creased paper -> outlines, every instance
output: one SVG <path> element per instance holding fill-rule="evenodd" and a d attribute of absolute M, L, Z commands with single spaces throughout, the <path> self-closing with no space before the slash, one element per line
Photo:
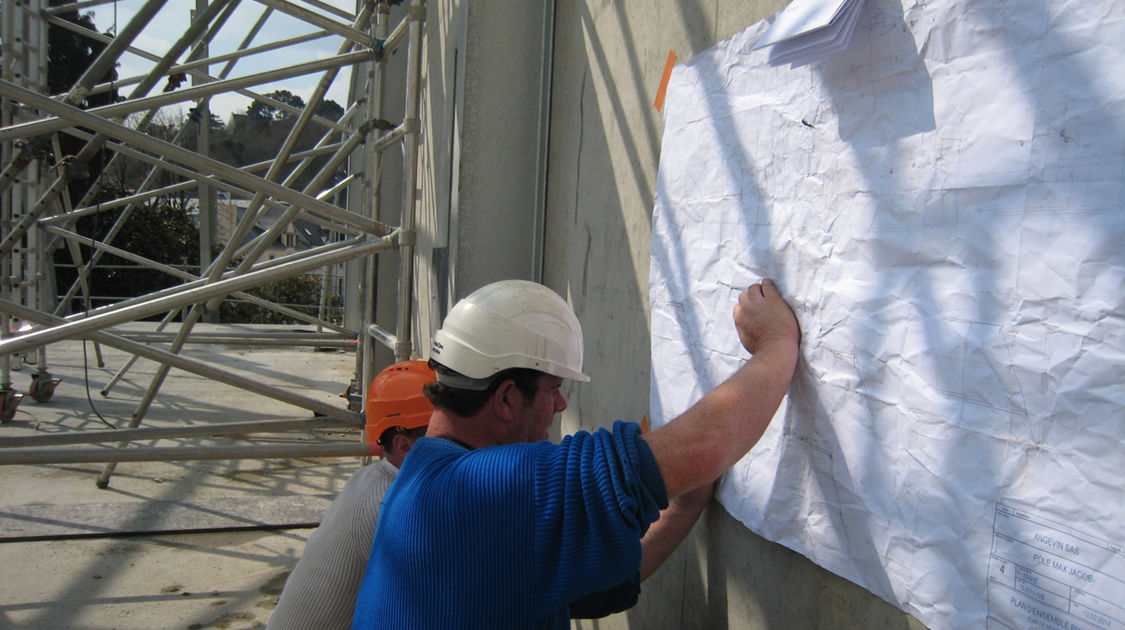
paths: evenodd
<path fill-rule="evenodd" d="M 675 68 L 668 89 L 654 212 L 650 283 L 654 425 L 670 420 L 746 361 L 730 318 L 739 291 L 763 277 L 774 278 L 795 309 L 803 330 L 802 359 L 789 395 L 760 444 L 725 476 L 718 498 L 747 527 L 888 600 L 933 628 L 1125 628 L 1125 490 L 1125 217 L 1125 5 L 1103 0 L 1041 3 L 867 0 L 847 52 L 800 68 L 770 67 L 766 51 L 752 49 L 770 24 L 760 23 Z"/>

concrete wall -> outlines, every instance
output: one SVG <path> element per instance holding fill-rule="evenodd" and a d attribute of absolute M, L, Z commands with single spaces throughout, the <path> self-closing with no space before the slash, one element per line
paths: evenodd
<path fill-rule="evenodd" d="M 547 136 L 547 96 L 549 92 L 551 6 L 547 3 L 438 0 L 427 4 L 425 28 L 426 32 L 418 231 L 417 316 L 414 345 L 428 355 L 428 341 L 453 303 L 483 285 L 505 278 L 541 279 Z"/>
<path fill-rule="evenodd" d="M 427 339 L 450 303 L 486 282 L 505 277 L 540 278 L 569 299 L 581 319 L 585 335 L 585 367 L 593 382 L 568 386 L 569 409 L 562 416 L 559 433 L 608 426 L 615 418 L 641 419 L 648 411 L 650 375 L 648 284 L 651 213 L 663 123 L 652 105 L 670 48 L 683 60 L 784 7 L 784 0 L 652 0 L 648 2 L 589 0 L 536 4 L 516 0 L 485 2 L 445 0 L 428 4 L 427 84 L 420 235 L 420 339 Z M 857 628 L 874 629 L 921 628 L 917 622 L 857 586 L 821 570 L 802 557 L 750 533 L 714 504 L 686 543 L 645 586 L 639 606 L 604 620 L 578 622 L 580 628 Z M 542 126 L 549 111 L 549 133 Z"/>
<path fill-rule="evenodd" d="M 478 287 L 503 278 L 541 279 L 547 111 L 544 105 L 549 90 L 550 22 L 552 15 L 549 4 L 517 2 L 465 2 L 458 0 L 436 0 L 425 5 L 419 160 L 414 321 L 411 328 L 415 356 L 428 356 L 429 342 L 451 305 Z M 396 330 L 399 258 L 389 253 L 378 258 L 375 305 L 377 324 L 389 331 Z M 402 208 L 402 152 L 386 151 L 380 174 L 378 219 L 398 226 Z M 394 122 L 402 119 L 406 86 L 406 46 L 404 42 L 386 64 L 385 118 Z M 389 350 L 376 345 L 376 370 L 394 361 Z M 389 19 L 392 30 L 409 12 L 407 6 L 395 6 Z"/>

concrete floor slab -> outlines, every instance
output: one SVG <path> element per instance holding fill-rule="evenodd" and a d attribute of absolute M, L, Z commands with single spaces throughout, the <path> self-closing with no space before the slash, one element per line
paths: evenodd
<path fill-rule="evenodd" d="M 250 498 L 234 497 L 187 501 L 152 500 L 141 502 L 125 502 L 58 504 L 37 503 L 23 506 L 13 506 L 0 511 L 0 540 L 13 542 L 65 538 L 116 536 L 156 533 L 219 531 L 238 529 L 270 530 L 280 527 L 316 527 L 333 496 L 298 495 Z"/>
<path fill-rule="evenodd" d="M 363 463 L 356 457 L 283 459 L 134 462 L 118 464 L 105 489 L 96 486 L 103 464 L 0 465 L 0 567 L 6 569 L 0 587 L 0 628 L 47 629 L 262 628 L 313 527 L 348 477 Z M 157 364 L 141 359 L 104 398 L 99 393 L 129 356 L 104 345 L 99 366 L 92 344 L 66 340 L 48 346 L 48 368 L 53 378 L 62 378 L 50 400 L 38 404 L 26 395 L 11 422 L 0 425 L 0 449 L 5 438 L 40 434 L 111 430 L 106 424 L 125 428 L 157 369 Z M 322 351 L 307 347 L 259 347 L 206 344 L 187 346 L 185 354 L 343 408 L 342 394 L 354 375 L 354 352 Z M 306 410 L 173 369 L 140 426 L 167 427 L 312 417 Z M 248 439 L 196 437 L 144 441 L 144 445 L 311 444 L 359 441 L 359 431 L 348 428 L 257 434 Z M 36 366 L 26 363 L 11 375 L 14 387 L 26 389 Z"/>

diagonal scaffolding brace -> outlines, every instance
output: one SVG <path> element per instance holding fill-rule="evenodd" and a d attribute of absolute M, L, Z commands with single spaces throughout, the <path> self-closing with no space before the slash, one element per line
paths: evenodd
<path fill-rule="evenodd" d="M 80 9 L 105 4 L 87 1 L 51 8 L 46 0 L 15 0 L 4 5 L 0 94 L 0 381 L 0 422 L 12 420 L 23 394 L 11 381 L 12 366 L 34 352 L 38 369 L 36 400 L 46 403 L 58 382 L 47 373 L 46 347 L 69 340 L 89 340 L 125 351 L 132 359 L 147 358 L 160 364 L 125 431 L 75 432 L 55 440 L 0 441 L 4 462 L 107 461 L 97 485 L 105 487 L 117 461 L 144 461 L 136 448 L 123 449 L 128 442 L 165 435 L 164 429 L 138 427 L 172 367 L 310 410 L 322 421 L 353 429 L 361 424 L 362 386 L 376 375 L 375 344 L 384 344 L 398 361 L 415 356 L 411 327 L 415 242 L 425 2 L 358 0 L 354 13 L 320 1 L 256 0 L 263 11 L 235 50 L 208 53 L 233 14 L 249 3 L 232 0 L 198 1 L 181 34 L 165 52 L 143 50 L 141 35 L 159 25 L 168 26 L 168 11 L 183 10 L 182 3 L 148 0 L 117 33 L 98 33 L 72 19 Z M 190 343 L 312 344 L 346 348 L 356 353 L 356 373 L 343 409 L 179 354 Z M 198 273 L 160 262 L 112 243 L 135 207 L 175 196 L 194 195 L 204 213 L 204 198 L 218 191 L 243 204 L 232 232 Z M 188 104 L 209 116 L 208 103 L 223 95 L 240 95 L 278 111 L 293 123 L 275 156 L 266 162 L 234 165 L 211 156 L 203 123 L 197 138 L 187 132 L 187 120 L 170 141 L 145 132 L 149 121 L 166 107 Z M 249 293 L 268 282 L 318 272 L 326 289 L 347 264 L 358 265 L 358 278 L 337 282 L 345 321 L 326 319 L 322 313 L 315 316 Z M 330 332 L 277 335 L 196 332 L 195 323 L 232 296 Z M 183 284 L 94 306 L 89 283 L 106 269 L 105 256 L 169 275 Z M 48 97 L 47 28 L 62 28 L 101 47 L 94 59 L 62 93 Z M 104 164 L 141 165 L 149 172 L 142 184 L 110 201 L 98 196 L 107 172 L 103 167 L 80 200 L 69 197 L 72 184 L 86 176 L 97 157 Z M 377 256 L 397 256 L 396 324 L 391 331 L 373 321 Z M 238 447 L 238 457 L 368 455 L 363 445 L 293 445 L 293 450 Z M 320 75 L 304 109 L 251 89 L 306 75 Z M 310 429 L 308 421 L 235 422 L 222 429 L 195 429 L 179 435 L 211 435 Z M 403 183 L 398 224 L 380 221 L 378 178 L 394 177 Z M 326 237 L 323 245 L 266 256 L 298 224 L 316 226 Z M 402 120 L 385 121 L 386 76 L 391 66 L 404 77 Z M 318 110 L 332 86 L 343 79 L 352 82 L 345 115 L 334 120 Z M 108 238 L 95 240 L 78 233 L 79 220 L 108 212 L 116 213 Z M 69 254 L 79 272 L 72 286 L 55 288 L 55 249 Z M 310 29 L 263 42 L 267 22 L 281 15 Z M 236 452 L 220 446 L 155 454 L 160 459 L 213 458 Z M 113 73 L 127 55 L 151 64 L 147 73 L 119 79 Z M 285 55 L 307 44 L 338 41 L 335 55 Z M 122 331 L 115 327 L 150 317 L 165 318 L 154 332 Z M 392 149 L 402 150 L 402 173 L 385 173 L 381 154 Z M 131 94 L 107 105 L 87 107 L 88 99 L 127 88 Z M 121 445 L 62 455 L 61 445 L 108 442 Z M 274 65 L 236 76 L 235 63 L 271 61 Z M 75 155 L 65 155 L 60 140 L 66 136 L 85 144 Z M 319 138 L 313 148 L 299 148 L 299 140 L 315 128 Z M 84 313 L 63 315 L 81 291 Z M 165 330 L 179 313 L 178 330 Z M 214 77 L 209 68 L 217 63 L 223 69 Z M 34 454 L 26 446 L 43 446 Z"/>

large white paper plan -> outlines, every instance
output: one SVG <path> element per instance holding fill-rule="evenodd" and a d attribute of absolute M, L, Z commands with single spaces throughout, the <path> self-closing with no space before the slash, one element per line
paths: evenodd
<path fill-rule="evenodd" d="M 1048 2 L 929 0 L 925 3 L 866 0 L 855 29 L 864 31 L 843 53 L 799 67 L 770 66 L 768 49 L 753 50 L 770 25 L 762 22 L 675 68 L 668 87 L 654 210 L 650 286 L 654 425 L 671 420 L 746 361 L 730 317 L 739 291 L 763 277 L 774 278 L 797 312 L 803 332 L 800 366 L 789 395 L 760 444 L 725 476 L 717 496 L 729 512 L 753 531 L 789 547 L 916 616 L 930 628 L 1125 628 L 1125 490 L 1125 201 L 1125 5 L 1106 0 Z"/>

